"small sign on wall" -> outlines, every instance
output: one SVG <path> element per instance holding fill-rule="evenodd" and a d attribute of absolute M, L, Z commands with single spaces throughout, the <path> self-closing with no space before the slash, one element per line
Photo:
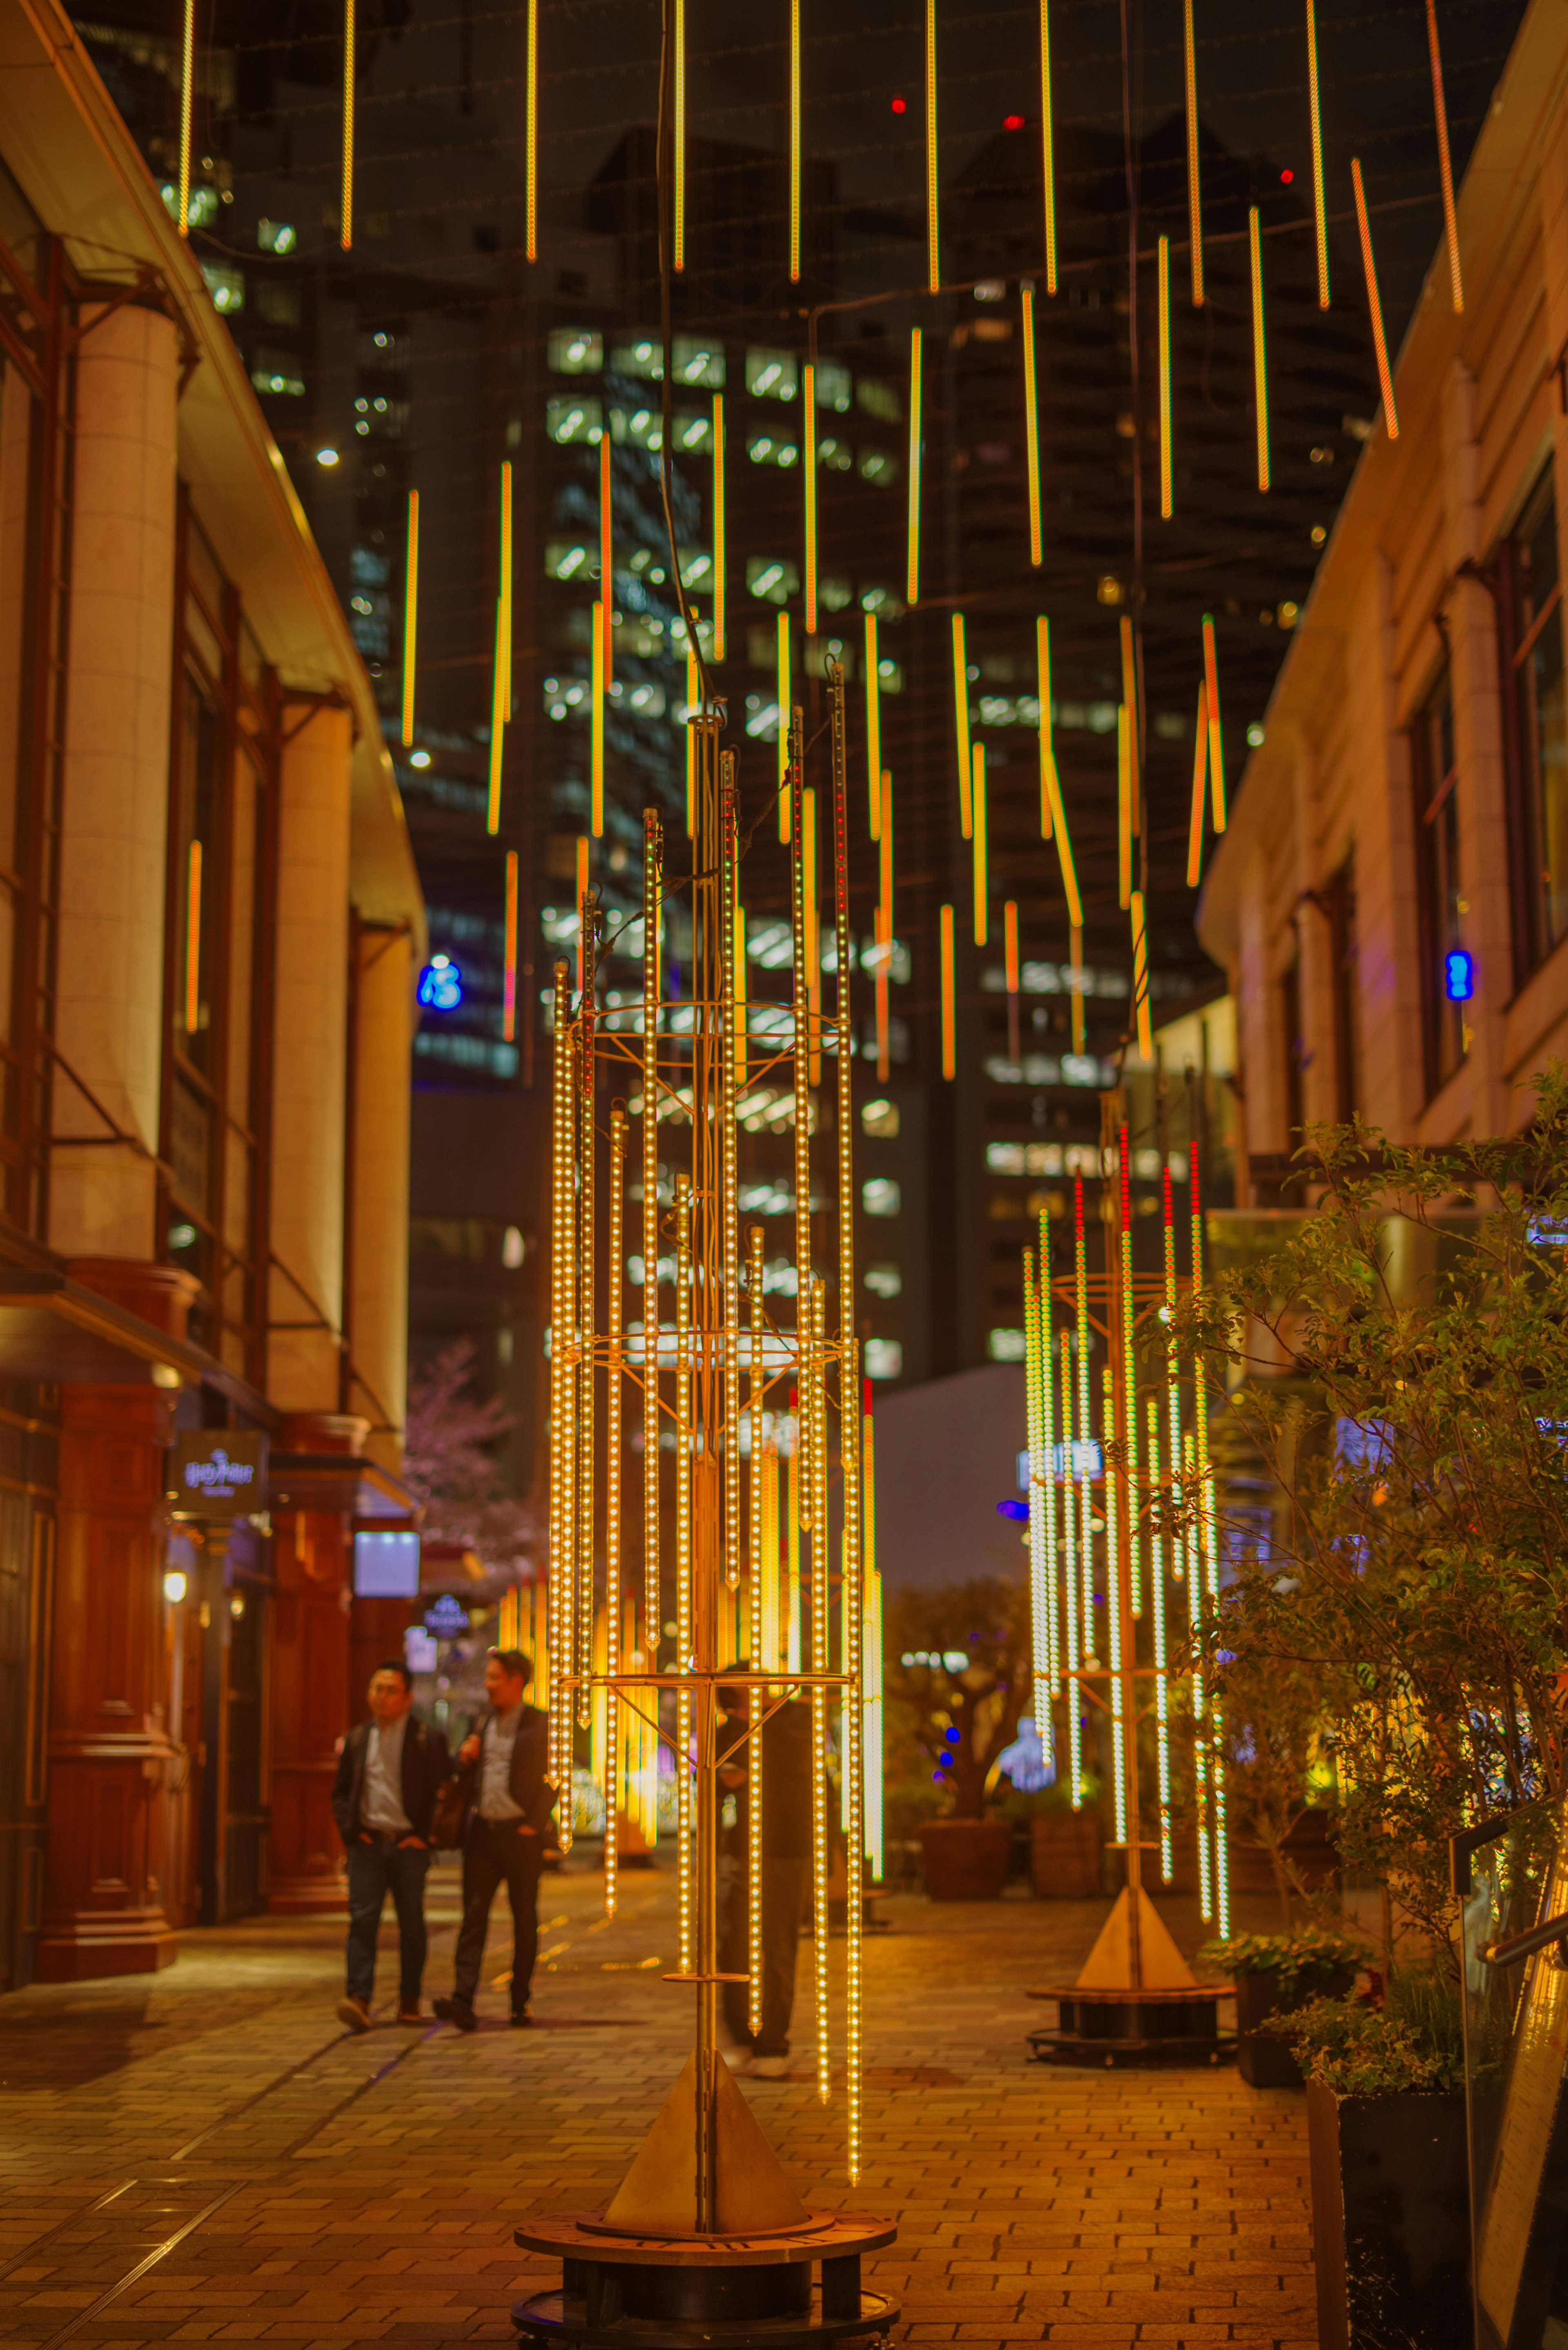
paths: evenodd
<path fill-rule="evenodd" d="M 230 1519 L 260 1512 L 266 1507 L 268 1440 L 265 1433 L 225 1430 L 200 1430 L 180 1433 L 167 1457 L 165 1496 L 181 1514 L 207 1519 Z"/>

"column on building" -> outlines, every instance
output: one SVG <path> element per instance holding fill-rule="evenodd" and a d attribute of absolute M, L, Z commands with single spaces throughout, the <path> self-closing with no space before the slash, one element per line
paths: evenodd
<path fill-rule="evenodd" d="M 282 758 L 278 850 L 271 1196 L 273 1263 L 269 1274 L 268 1397 L 286 1415 L 275 1451 L 310 1460 L 360 1451 L 366 1422 L 341 1410 L 349 921 L 349 713 L 328 702 L 292 706 L 293 733 Z M 348 1669 L 352 1555 L 348 1521 L 316 1476 L 285 1481 L 275 1465 L 275 1614 L 272 1659 L 269 1908 L 287 1912 L 337 1908 L 344 1901 L 341 1848 L 328 1810 L 337 1743 L 350 1723 Z"/>
<path fill-rule="evenodd" d="M 177 1336 L 182 1335 L 192 1285 L 183 1274 L 152 1264 L 158 1136 L 176 501 L 177 334 L 162 311 L 131 303 L 109 311 L 85 307 L 78 358 L 56 1036 L 53 1130 L 76 1141 L 52 1155 L 47 1237 L 79 1279 Z M 170 1437 L 168 1393 L 151 1386 L 67 1386 L 63 1391 L 57 1574 L 51 1682 L 47 1856 L 38 1970 L 46 1981 L 140 1970 L 168 1963 L 176 1946 L 161 1904 L 163 1786 L 171 1752 L 163 1693 L 161 1450 Z"/>
<path fill-rule="evenodd" d="M 1415 836 L 1408 742 L 1399 726 L 1392 569 L 1380 554 L 1366 564 L 1353 621 L 1345 633 L 1345 738 L 1356 747 L 1350 766 L 1355 846 L 1364 1094 L 1378 1122 L 1396 1140 L 1413 1140 L 1424 1095 Z"/>

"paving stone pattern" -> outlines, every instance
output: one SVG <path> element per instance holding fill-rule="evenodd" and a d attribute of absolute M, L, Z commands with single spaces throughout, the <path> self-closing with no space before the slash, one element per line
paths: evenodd
<path fill-rule="evenodd" d="M 658 1979 L 676 1956 L 670 1875 L 627 1872 L 618 1918 L 603 1920 L 597 1875 L 577 1864 L 545 1884 L 533 2032 L 507 2028 L 505 1906 L 496 1911 L 478 2034 L 395 2026 L 393 1936 L 383 1933 L 377 2030 L 352 2037 L 337 2027 L 342 1929 L 331 1920 L 263 1919 L 186 1937 L 179 1964 L 159 1976 L 27 1991 L 0 2003 L 0 2343 L 132 2350 L 171 2343 L 284 2343 L 300 2350 L 512 2342 L 509 2304 L 559 2275 L 511 2243 L 523 2214 L 601 2203 L 613 2189 L 684 2059 L 691 1996 Z M 843 2106 L 822 2106 L 814 2091 L 810 1949 L 803 1944 L 794 2075 L 745 2090 L 808 2200 L 896 2216 L 898 2243 L 867 2265 L 867 2282 L 902 2298 L 899 2342 L 1311 2350 L 1316 2345 L 1303 2101 L 1246 2088 L 1231 2067 L 1159 2074 L 1071 2072 L 1028 2064 L 1023 2034 L 1050 2013 L 1025 1996 L 1030 1984 L 1072 1980 L 1106 1904 L 935 1905 L 900 1895 L 867 1950 L 866 2168 L 857 2189 L 845 2180 Z M 432 1951 L 426 1994 L 447 1989 L 456 1918 L 454 1875 L 432 1877 Z M 1166 1912 L 1185 1948 L 1201 1939 L 1194 1904 L 1171 1899 Z"/>

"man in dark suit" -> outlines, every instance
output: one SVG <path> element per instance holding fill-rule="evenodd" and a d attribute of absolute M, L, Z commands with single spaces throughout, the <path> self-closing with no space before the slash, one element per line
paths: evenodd
<path fill-rule="evenodd" d="M 749 2021 L 750 1988 L 745 1981 L 725 1981 L 722 2002 L 731 2034 L 742 2054 L 735 2067 L 764 2078 L 787 2077 L 798 1943 L 809 1890 L 813 1846 L 812 1715 L 810 1706 L 796 1700 L 764 1707 L 760 1732 L 753 1728 L 755 1691 L 743 1684 L 719 1688 L 718 1776 L 723 1794 L 717 1879 L 718 1965 L 722 1972 L 745 1974 L 751 1964 L 749 1896 L 751 1839 L 760 1829 L 751 1812 L 751 1738 L 760 1736 L 762 1753 L 761 1887 L 762 2002 L 760 2028 L 753 2036 Z M 744 1662 L 729 1669 L 751 1671 Z"/>
<path fill-rule="evenodd" d="M 398 2022 L 408 2025 L 421 2023 L 420 1995 L 427 1947 L 423 1899 L 432 1810 L 449 1765 L 445 1737 L 411 1714 L 412 1678 L 402 1660 L 389 1660 L 376 1667 L 369 1688 L 369 1720 L 354 1729 L 343 1744 L 331 1801 L 333 1814 L 348 1852 L 349 1908 L 346 1994 L 337 2009 L 342 2021 L 357 2033 L 369 2029 L 379 1924 L 387 1894 L 391 1893 L 400 1930 L 400 1979 Z"/>
<path fill-rule="evenodd" d="M 501 1882 L 506 1882 L 514 1925 L 514 1954 L 511 1981 L 511 2023 L 522 2027 L 531 2023 L 528 1998 L 537 1948 L 537 1900 L 545 1836 L 556 1794 L 546 1779 L 547 1717 L 523 1701 L 533 1665 L 521 1650 L 492 1650 L 483 1677 L 490 1711 L 459 1750 L 459 1762 L 473 1772 L 463 1843 L 463 1915 L 456 1949 L 452 1995 L 433 2001 L 434 2013 L 466 2033 L 476 2030 L 474 2005 L 492 1901 Z"/>

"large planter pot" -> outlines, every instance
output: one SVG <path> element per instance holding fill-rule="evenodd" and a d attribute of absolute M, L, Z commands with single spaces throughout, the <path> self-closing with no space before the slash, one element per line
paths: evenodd
<path fill-rule="evenodd" d="M 1317 1995 L 1343 1996 L 1355 1981 L 1352 1970 L 1325 1969 L 1300 1971 L 1286 1981 L 1275 1970 L 1239 1973 L 1236 1977 L 1238 2067 L 1243 2080 L 1255 2088 L 1303 2088 L 1303 2079 L 1289 2043 L 1260 2028 L 1267 2017 L 1294 2011 Z"/>
<path fill-rule="evenodd" d="M 1030 1822 L 1030 1864 L 1033 1893 L 1037 1898 L 1095 1898 L 1101 1893 L 1101 1856 L 1103 1827 L 1098 1810 L 1065 1811 L 1037 1814 Z"/>
<path fill-rule="evenodd" d="M 1463 2094 L 1354 2097 L 1311 2082 L 1306 2089 L 1320 2350 L 1472 2350 L 1472 2311 L 1468 2278 L 1470 2240 Z"/>
<path fill-rule="evenodd" d="M 1000 1899 L 1006 1878 L 1012 1834 L 1012 1824 L 1005 1820 L 950 1819 L 926 1823 L 919 1831 L 924 1854 L 926 1891 L 935 1900 Z"/>

